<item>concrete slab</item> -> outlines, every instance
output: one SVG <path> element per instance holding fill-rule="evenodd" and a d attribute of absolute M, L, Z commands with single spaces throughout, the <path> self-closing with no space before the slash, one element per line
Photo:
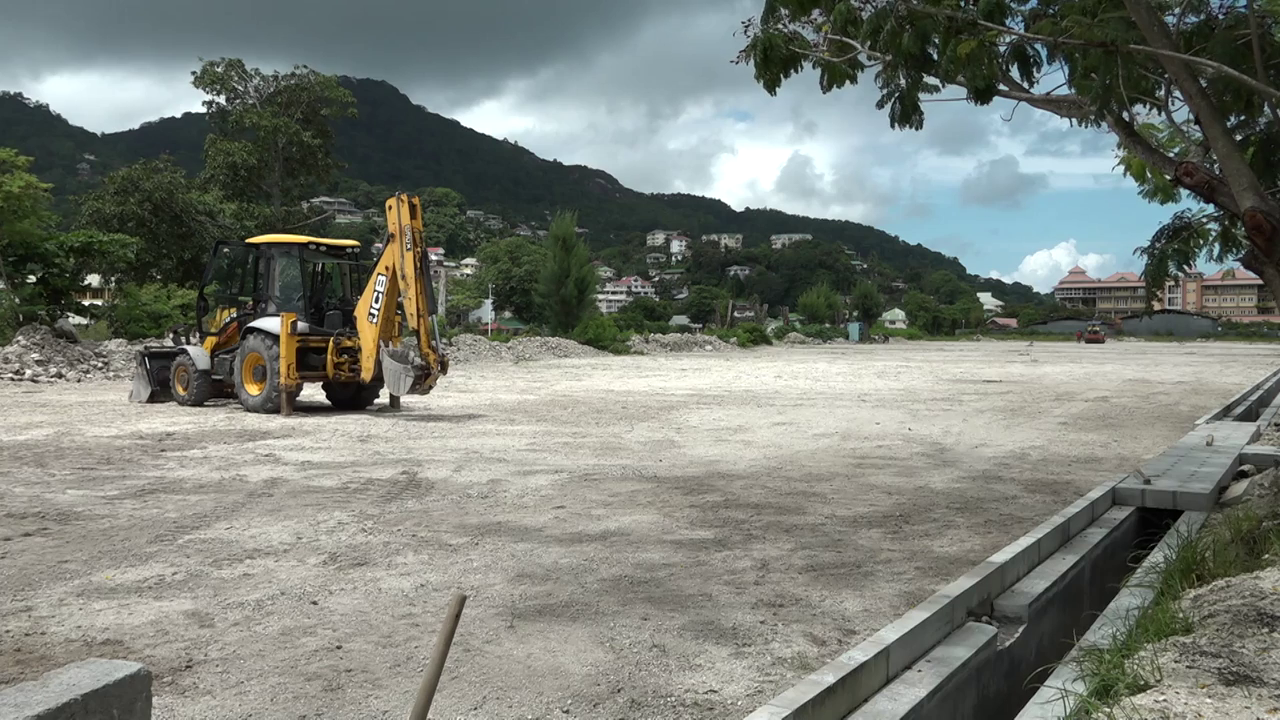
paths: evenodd
<path fill-rule="evenodd" d="M 1169 450 L 1144 463 L 1140 469 L 1151 482 L 1146 484 L 1135 474 L 1120 482 L 1115 488 L 1115 502 L 1120 505 L 1202 512 L 1210 510 L 1217 502 L 1220 489 L 1229 480 L 1240 463 L 1241 451 L 1258 437 L 1259 431 L 1254 423 L 1219 421 L 1206 423 L 1191 431 Z M 1212 444 L 1207 443 L 1212 436 Z"/>
<path fill-rule="evenodd" d="M 150 720 L 152 708 L 152 676 L 145 666 L 132 662 L 103 659 L 88 659 L 49 672 L 38 679 L 0 690 L 0 718 L 7 720 Z"/>
<path fill-rule="evenodd" d="M 857 710 L 846 716 L 844 720 L 922 720 L 937 714 L 928 714 L 930 702 L 944 691 L 950 682 L 964 677 L 966 669 L 978 662 L 985 656 L 995 652 L 997 629 L 987 624 L 970 622 L 961 627 Z"/>

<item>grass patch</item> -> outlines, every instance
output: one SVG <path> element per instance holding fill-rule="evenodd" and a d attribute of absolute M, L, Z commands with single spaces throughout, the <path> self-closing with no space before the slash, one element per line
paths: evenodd
<path fill-rule="evenodd" d="M 1108 647 L 1082 648 L 1075 662 L 1087 689 L 1077 698 L 1072 718 L 1102 718 L 1116 720 L 1137 717 L 1121 702 L 1126 698 L 1140 693 L 1158 685 L 1162 678 L 1159 662 L 1152 654 L 1140 652 L 1147 646 L 1172 637 L 1190 634 L 1194 629 L 1194 620 L 1181 608 L 1180 597 L 1187 591 L 1207 585 L 1222 579 L 1260 570 L 1280 560 L 1280 504 L 1272 497 L 1228 509 L 1211 516 L 1197 535 L 1184 534 L 1173 539 L 1173 551 L 1159 568 L 1152 603 L 1139 614 L 1126 633 L 1116 637 Z"/>

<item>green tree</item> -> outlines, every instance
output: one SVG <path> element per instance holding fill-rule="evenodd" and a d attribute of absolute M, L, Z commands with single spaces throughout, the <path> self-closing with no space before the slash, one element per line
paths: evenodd
<path fill-rule="evenodd" d="M 215 240 L 242 237 L 249 228 L 235 225 L 233 215 L 215 193 L 202 189 L 167 157 L 156 160 L 145 160 L 107 175 L 100 187 L 81 198 L 76 228 L 131 236 L 139 242 L 131 263 L 120 271 L 119 281 L 135 283 L 172 283 L 193 288 L 199 281 Z"/>
<path fill-rule="evenodd" d="M 340 165 L 334 157 L 332 119 L 355 116 L 354 97 L 339 82 L 337 77 L 323 74 L 305 66 L 294 66 L 291 71 L 266 73 L 257 68 L 247 67 L 241 59 L 225 58 L 202 62 L 200 69 L 192 72 L 192 86 L 208 95 L 203 104 L 211 127 L 204 146 L 205 178 L 231 200 L 269 208 L 268 220 L 281 230 L 285 222 L 298 216 L 297 207 L 319 188 L 327 185 Z"/>
<path fill-rule="evenodd" d="M 872 282 L 862 281 L 855 288 L 850 302 L 852 314 L 861 322 L 869 326 L 874 325 L 885 310 L 885 300 Z"/>
<path fill-rule="evenodd" d="M 137 243 L 127 236 L 87 231 L 60 233 L 55 230 L 56 218 L 49 209 L 52 203 L 49 184 L 41 182 L 28 171 L 33 160 L 8 148 L 0 148 L 0 277 L 1 325 L 11 328 L 33 322 L 54 320 L 69 311 L 80 310 L 72 295 L 84 287 L 84 278 L 91 273 L 114 274 L 131 259 Z"/>
<path fill-rule="evenodd" d="M 943 321 L 940 308 L 935 300 L 931 296 L 919 291 L 910 291 L 905 295 L 902 308 L 907 315 L 909 325 L 918 329 L 927 334 L 937 334 Z"/>
<path fill-rule="evenodd" d="M 949 89 L 976 105 L 988 105 L 999 97 L 1112 135 L 1123 154 L 1121 165 L 1149 200 L 1171 204 L 1190 199 L 1197 207 L 1179 212 L 1142 248 L 1150 297 L 1162 289 L 1169 274 L 1186 268 L 1197 258 L 1236 258 L 1262 277 L 1273 294 L 1280 298 L 1280 203 L 1270 190 L 1280 185 L 1280 97 L 1274 69 L 1280 58 L 1276 2 L 1183 3 L 1174 9 L 1150 0 L 1060 0 L 1050 3 L 925 0 L 870 4 L 855 0 L 766 0 L 762 14 L 745 22 L 746 44 L 738 59 L 753 66 L 756 80 L 772 95 L 789 78 L 807 68 L 818 71 L 821 90 L 828 92 L 856 84 L 871 68 L 892 128 L 920 129 L 925 119 L 924 102 Z"/>
<path fill-rule="evenodd" d="M 797 305 L 797 310 L 805 319 L 808 323 L 831 324 L 838 322 L 839 318 L 841 301 L 839 295 L 828 285 L 821 283 L 810 288 L 800 295 Z"/>
<path fill-rule="evenodd" d="M 593 306 L 598 279 L 585 243 L 576 233 L 577 213 L 559 212 L 552 221 L 547 238 L 548 258 L 543 268 L 539 289 L 539 300 L 551 330 L 558 334 L 570 333 L 577 327 Z"/>
<path fill-rule="evenodd" d="M 171 284 L 148 283 L 144 284 L 125 284 L 118 288 L 111 304 L 107 309 L 107 322 L 114 336 L 132 340 L 165 337 L 173 326 L 191 326 L 195 315 L 196 290 Z"/>
<path fill-rule="evenodd" d="M 696 285 L 691 288 L 689 296 L 684 302 L 684 313 L 692 323 L 706 325 L 719 322 L 724 316 L 727 309 L 728 295 L 722 290 L 716 287 L 704 285 Z"/>
<path fill-rule="evenodd" d="M 938 270 L 928 276 L 924 283 L 924 291 L 931 296 L 941 304 L 946 305 L 956 304 L 966 297 L 974 297 L 975 293 L 952 273 L 944 270 Z"/>
<path fill-rule="evenodd" d="M 538 312 L 537 295 L 540 278 L 548 257 L 547 249 L 542 245 L 521 237 L 512 237 L 487 241 L 478 249 L 477 258 L 482 267 L 475 277 L 486 292 L 490 283 L 493 287 L 495 311 L 508 311 L 526 322 L 536 321 L 540 316 Z"/>
<path fill-rule="evenodd" d="M 445 312 L 447 324 L 452 327 L 458 327 L 466 324 L 470 314 L 481 307 L 487 297 L 488 288 L 475 277 L 449 277 L 446 284 Z"/>

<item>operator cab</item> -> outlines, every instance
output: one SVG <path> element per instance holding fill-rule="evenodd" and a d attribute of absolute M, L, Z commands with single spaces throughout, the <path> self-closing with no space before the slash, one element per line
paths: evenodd
<path fill-rule="evenodd" d="M 222 242 L 215 245 L 207 273 L 197 298 L 197 321 L 201 337 L 230 334 L 255 319 L 290 312 L 297 313 L 300 334 L 331 333 L 355 328 L 354 309 L 368 276 L 368 269 L 360 257 L 361 244 L 356 240 L 321 238 L 300 235 L 270 234 L 235 242 Z"/>

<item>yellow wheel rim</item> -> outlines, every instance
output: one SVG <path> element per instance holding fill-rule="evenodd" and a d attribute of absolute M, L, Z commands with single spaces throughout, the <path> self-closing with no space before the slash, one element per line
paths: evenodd
<path fill-rule="evenodd" d="M 250 395 L 257 396 L 263 393 L 266 388 L 267 366 L 265 358 L 259 352 L 248 352 L 245 357 L 240 368 L 241 385 Z"/>
<path fill-rule="evenodd" d="M 190 381 L 189 369 L 184 365 L 179 365 L 174 371 L 173 378 L 175 390 L 180 394 L 185 396 L 188 392 Z"/>

